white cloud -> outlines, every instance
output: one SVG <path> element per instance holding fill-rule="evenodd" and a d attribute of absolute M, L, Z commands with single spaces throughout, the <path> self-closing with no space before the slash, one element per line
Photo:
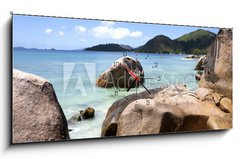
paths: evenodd
<path fill-rule="evenodd" d="M 127 37 L 131 34 L 130 33 L 129 29 L 125 28 L 115 28 L 117 29 L 111 28 L 111 33 L 110 31 L 111 38 L 116 39 L 122 39 Z"/>
<path fill-rule="evenodd" d="M 64 36 L 64 32 L 62 31 L 60 31 L 59 34 L 60 36 Z"/>
<path fill-rule="evenodd" d="M 54 31 L 52 29 L 48 28 L 49 29 L 45 29 L 45 33 L 48 35 L 49 35 Z"/>
<path fill-rule="evenodd" d="M 107 21 L 103 21 L 102 20 L 101 25 L 105 26 L 109 26 L 109 27 L 114 25 L 115 23 L 116 22 Z"/>
<path fill-rule="evenodd" d="M 92 31 L 94 36 L 97 37 L 105 37 L 110 36 L 111 29 L 109 27 L 103 26 L 99 26 L 92 29 Z"/>
<path fill-rule="evenodd" d="M 81 39 L 82 43 L 83 42 L 87 41 L 85 39 Z"/>
<path fill-rule="evenodd" d="M 127 28 L 115 28 L 107 26 L 99 26 L 92 29 L 93 36 L 101 38 L 111 38 L 115 40 L 117 40 L 129 37 L 133 38 L 137 38 L 142 36 L 142 32 L 138 31 L 131 31 Z"/>
<path fill-rule="evenodd" d="M 75 28 L 76 32 L 80 34 L 86 32 L 87 30 L 85 27 L 81 26 L 75 26 Z"/>
<path fill-rule="evenodd" d="M 131 32 L 129 36 L 135 38 L 141 37 L 142 36 L 142 32 L 138 31 L 135 31 Z"/>

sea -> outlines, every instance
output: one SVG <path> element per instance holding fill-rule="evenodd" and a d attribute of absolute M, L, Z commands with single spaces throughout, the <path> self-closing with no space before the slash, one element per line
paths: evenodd
<path fill-rule="evenodd" d="M 27 49 L 17 49 L 17 48 L 13 50 L 13 68 L 40 76 L 51 82 L 55 90 L 59 102 L 67 119 L 70 119 L 73 115 L 78 114 L 80 110 L 90 107 L 95 108 L 95 114 L 94 118 L 80 121 L 75 123 L 69 123 L 68 126 L 71 130 L 69 133 L 71 139 L 96 138 L 101 137 L 101 130 L 104 119 L 108 110 L 114 102 L 128 95 L 146 90 L 143 87 L 133 88 L 127 93 L 127 89 L 107 88 L 96 87 L 95 82 L 98 76 L 112 65 L 116 60 L 125 56 L 129 56 L 138 60 L 139 60 L 143 68 L 145 80 L 144 85 L 149 89 L 157 88 L 162 86 L 176 84 L 185 84 L 190 90 L 194 91 L 198 86 L 195 79 L 196 72 L 194 69 L 197 63 L 197 59 L 186 59 L 184 54 L 154 54 L 156 53 L 114 52 L 79 51 L 49 50 Z"/>

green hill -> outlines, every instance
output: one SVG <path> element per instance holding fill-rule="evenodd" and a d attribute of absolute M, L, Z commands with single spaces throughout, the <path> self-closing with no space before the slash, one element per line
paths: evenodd
<path fill-rule="evenodd" d="M 216 36 L 217 35 L 213 33 L 205 30 L 200 29 L 195 31 L 184 35 L 180 37 L 175 40 L 176 41 L 182 46 L 182 50 L 183 52 L 193 54 L 191 53 L 200 54 L 205 54 L 207 51 L 207 49 L 211 44 L 214 40 Z"/>
<path fill-rule="evenodd" d="M 111 51 L 115 52 L 116 50 L 116 52 L 121 51 L 131 51 L 132 49 L 131 47 L 127 45 L 123 45 L 115 44 L 111 43 L 113 44 L 102 44 L 91 47 L 85 49 L 85 51 Z"/>
<path fill-rule="evenodd" d="M 214 40 L 216 36 L 217 35 L 213 33 L 205 30 L 200 29 L 193 32 L 184 35 L 174 40 L 173 40 L 168 37 L 163 35 L 159 35 L 148 41 L 147 43 L 140 47 L 135 50 L 135 51 L 140 52 L 161 53 L 167 53 L 172 52 L 176 53 L 181 52 L 188 54 L 206 54 L 207 50 L 207 49 Z"/>
<path fill-rule="evenodd" d="M 177 42 L 173 40 L 166 36 L 162 35 L 159 35 L 150 40 L 145 44 L 136 49 L 137 52 L 141 52 L 158 53 L 166 53 L 173 52 L 181 47 Z"/>

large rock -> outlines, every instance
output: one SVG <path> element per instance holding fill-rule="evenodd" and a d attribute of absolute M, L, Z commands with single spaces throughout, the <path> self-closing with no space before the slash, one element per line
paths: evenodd
<path fill-rule="evenodd" d="M 135 94 L 126 97 L 115 102 L 108 111 L 102 127 L 102 136 L 125 136 L 132 135 L 155 134 L 170 132 L 193 131 L 197 131 L 219 129 L 226 129 L 231 128 L 232 124 L 231 118 L 225 116 L 230 114 L 223 111 L 217 106 L 214 100 L 215 92 L 213 90 L 202 88 L 194 92 L 189 91 L 184 85 L 174 85 L 172 86 L 151 90 L 152 94 L 150 95 L 145 91 L 139 94 L 137 100 Z"/>
<path fill-rule="evenodd" d="M 52 84 L 48 81 L 40 77 L 30 74 L 13 69 L 13 80 L 12 113 L 12 142 L 14 143 L 33 142 L 37 142 L 58 140 L 62 140 L 69 139 L 68 129 L 68 125 L 64 114 L 60 105 L 58 101 Z"/>
<path fill-rule="evenodd" d="M 117 60 L 112 64 L 110 68 L 109 68 L 104 72 L 100 75 L 96 81 L 96 85 L 100 87 L 109 88 L 113 87 L 124 88 L 128 88 L 134 80 L 131 75 L 130 75 L 126 69 L 126 67 L 130 70 L 140 78 L 141 82 L 143 82 L 144 72 L 142 67 L 139 61 L 132 58 L 133 57 L 125 56 L 127 57 L 123 57 Z"/>
<path fill-rule="evenodd" d="M 199 86 L 212 89 L 219 93 L 220 93 L 232 99 L 232 30 L 230 29 L 220 29 L 220 30 L 215 40 L 211 46 L 209 47 L 209 51 L 207 55 L 205 67 L 204 68 L 204 72 L 199 82 Z"/>

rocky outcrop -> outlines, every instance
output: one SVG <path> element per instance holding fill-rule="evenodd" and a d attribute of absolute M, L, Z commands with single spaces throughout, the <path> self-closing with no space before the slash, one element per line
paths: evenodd
<path fill-rule="evenodd" d="M 134 80 L 127 70 L 128 69 L 130 70 L 140 78 L 141 82 L 143 82 L 144 72 L 142 67 L 139 61 L 132 58 L 132 57 L 127 56 L 119 59 L 114 62 L 111 67 L 101 74 L 96 81 L 96 85 L 100 87 L 109 88 L 113 87 L 122 88 L 128 88 Z"/>
<path fill-rule="evenodd" d="M 40 77 L 13 69 L 13 79 L 12 113 L 12 142 L 15 143 L 33 142 L 52 141 L 69 139 L 68 128 L 67 121 L 60 105 L 58 101 L 52 84 L 48 81 Z"/>
<path fill-rule="evenodd" d="M 185 85 L 175 85 L 171 86 L 151 90 L 152 94 L 150 95 L 145 91 L 138 94 L 138 99 L 136 99 L 136 95 L 130 95 L 115 102 L 109 109 L 103 124 L 101 135 L 103 136 L 128 136 L 133 135 L 156 134 L 168 132 L 197 131 L 219 129 L 226 129 L 231 128 L 232 124 L 231 113 L 228 113 L 220 108 L 221 102 L 226 96 L 219 94 L 212 90 L 204 88 L 197 89 L 196 92 L 192 92 L 187 89 Z"/>
<path fill-rule="evenodd" d="M 199 84 L 200 87 L 209 88 L 230 98 L 232 98 L 232 29 L 220 29 L 220 30 L 215 40 L 210 47 L 206 59 L 206 61 L 203 75 L 201 77 Z"/>
<path fill-rule="evenodd" d="M 195 70 L 199 70 L 200 71 L 204 70 L 204 66 L 206 62 L 206 56 L 205 55 L 201 57 L 200 57 L 197 64 L 195 68 Z"/>
<path fill-rule="evenodd" d="M 196 131 L 211 130 L 228 129 L 232 127 L 232 29 L 220 29 L 216 39 L 210 47 L 207 56 L 200 59 L 196 70 L 200 70 L 195 77 L 199 82 L 199 88 L 194 92 L 189 91 L 184 85 L 174 85 L 151 90 L 152 94 L 150 95 L 145 91 L 137 95 L 133 94 L 128 96 L 115 102 L 109 109 L 103 124 L 101 135 L 103 136 L 126 136 L 135 135 L 156 134 L 168 132 L 175 132 Z M 196 58 L 192 55 L 186 58 Z"/>

